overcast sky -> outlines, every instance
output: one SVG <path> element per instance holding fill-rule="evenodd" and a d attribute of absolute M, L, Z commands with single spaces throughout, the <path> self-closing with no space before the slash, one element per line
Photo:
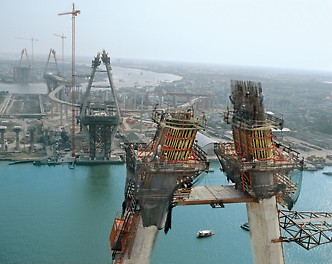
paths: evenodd
<path fill-rule="evenodd" d="M 158 60 L 211 63 L 323 70 L 332 70 L 332 0 L 93 0 L 76 0 L 74 6 L 82 12 L 76 19 L 76 54 L 93 57 L 104 48 L 109 52 L 111 58 L 136 58 Z M 52 34 L 65 34 L 65 55 L 71 55 L 71 16 L 57 16 L 60 12 L 72 11 L 72 2 L 67 0 L 0 0 L 0 29 L 1 35 L 0 52 L 10 52 L 19 57 L 22 49 L 26 47 L 31 55 L 31 41 L 18 38 L 38 38 L 34 43 L 34 53 L 47 57 L 50 48 L 56 49 L 58 58 L 61 56 L 61 39 Z"/>

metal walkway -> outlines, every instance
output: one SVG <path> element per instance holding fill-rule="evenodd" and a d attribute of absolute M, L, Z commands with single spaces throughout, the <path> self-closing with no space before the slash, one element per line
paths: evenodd
<path fill-rule="evenodd" d="M 227 186 L 199 186 L 191 188 L 191 192 L 189 194 L 185 189 L 181 189 L 175 193 L 173 201 L 176 205 L 182 206 L 187 205 L 195 205 L 210 204 L 211 206 L 216 205 L 221 205 L 227 203 L 238 203 L 257 202 L 257 199 L 245 193 L 240 190 L 235 189 L 235 187 L 231 185 Z"/>

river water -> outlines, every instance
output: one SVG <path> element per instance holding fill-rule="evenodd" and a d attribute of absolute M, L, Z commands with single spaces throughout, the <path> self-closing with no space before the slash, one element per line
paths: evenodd
<path fill-rule="evenodd" d="M 78 166 L 73 170 L 64 165 L 54 166 L 34 166 L 30 164 L 11 165 L 7 162 L 0 162 L 0 264 L 6 264 L 51 263 L 58 264 L 111 263 L 108 238 L 113 219 L 121 208 L 126 169 L 124 165 Z M 252 256 L 250 246 L 249 233 L 241 229 L 240 225 L 246 221 L 245 204 L 233 204 L 221 209 L 213 209 L 209 206 L 200 206 L 174 207 L 172 228 L 168 234 L 159 233 L 152 255 L 151 264 L 186 264 L 215 263 L 252 263 Z M 321 170 L 314 172 L 304 172 L 302 191 L 294 210 L 321 211 L 332 211 L 332 177 L 323 175 Z M 332 244 L 323 245 L 308 251 L 293 243 L 284 243 L 286 263 L 332 263 Z M 213 172 L 208 174 L 200 184 L 205 185 L 227 184 L 226 180 L 219 168 L 218 162 L 212 162 Z M 214 229 L 215 236 L 205 239 L 196 239 L 196 232 L 200 229 Z M 325 171 L 332 170 L 332 167 L 325 167 Z"/>
<path fill-rule="evenodd" d="M 113 82 L 116 88 L 120 89 L 124 87 L 138 87 L 151 86 L 155 87 L 161 82 L 171 82 L 182 79 L 182 77 L 173 74 L 165 73 L 161 73 L 138 69 L 113 66 L 112 68 L 113 78 Z M 9 93 L 30 94 L 47 94 L 47 88 L 45 83 L 41 82 L 41 83 L 0 83 L 0 91 L 8 91 Z M 84 91 L 87 86 L 87 83 L 81 83 L 82 87 Z"/>

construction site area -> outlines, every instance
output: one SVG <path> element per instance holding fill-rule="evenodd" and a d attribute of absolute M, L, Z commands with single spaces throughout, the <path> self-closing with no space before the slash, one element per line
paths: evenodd
<path fill-rule="evenodd" d="M 160 230 L 168 233 L 172 226 L 172 209 L 177 206 L 206 205 L 212 208 L 224 208 L 226 204 L 246 203 L 254 263 L 284 263 L 282 242 L 295 242 L 307 250 L 331 242 L 331 228 L 332 214 L 328 212 L 298 212 L 292 210 L 300 194 L 303 170 L 314 170 L 332 164 L 332 149 L 329 144 L 321 145 L 305 141 L 285 125 L 287 114 L 278 117 L 274 112 L 266 110 L 267 101 L 260 82 L 232 80 L 222 75 L 211 80 L 192 78 L 193 72 L 183 72 L 183 76 L 167 74 L 167 78 L 152 84 L 149 79 L 122 87 L 132 73 L 137 73 L 141 77 L 152 73 L 141 69 L 128 68 L 123 64 L 121 70 L 127 69 L 124 75 L 114 77 L 109 54 L 104 50 L 96 54 L 89 67 L 82 67 L 83 73 L 68 80 L 58 66 L 55 51 L 51 49 L 42 75 L 45 83 L 45 93 L 10 93 L 10 87 L 18 83 L 27 90 L 35 85 L 30 74 L 31 68 L 16 67 L 12 83 L 8 78 L 2 78 L 2 85 L 9 89 L 0 92 L 0 157 L 13 163 L 30 162 L 37 166 L 67 164 L 71 170 L 77 165 L 126 164 L 124 196 L 120 215 L 114 219 L 109 238 L 110 248 L 113 263 L 149 263 L 155 240 Z M 211 160 L 217 160 L 229 184 L 213 186 L 197 186 L 202 174 L 209 172 Z M 199 92 L 204 85 L 209 89 L 203 93 Z M 27 52 L 23 49 L 22 56 Z"/>
<path fill-rule="evenodd" d="M 229 129 L 222 119 L 222 111 L 226 103 L 228 80 L 235 74 L 241 75 L 241 71 L 220 69 L 221 73 L 226 71 L 226 76 L 213 74 L 207 79 L 208 70 L 199 74 L 192 68 L 182 72 L 180 76 L 176 75 L 176 65 L 164 66 L 149 65 L 151 70 L 147 71 L 144 65 L 122 61 L 115 63 L 113 81 L 117 89 L 118 103 L 121 113 L 121 122 L 118 126 L 118 132 L 114 137 L 114 145 L 119 147 L 118 136 L 122 139 L 121 147 L 126 140 L 123 136 L 128 136 L 129 141 L 135 138 L 141 139 L 146 143 L 153 134 L 155 126 L 151 120 L 151 113 L 154 107 L 163 105 L 167 108 L 188 104 L 193 104 L 196 111 L 205 113 L 207 120 L 204 134 L 215 140 L 228 140 L 232 137 Z M 72 114 L 71 101 L 71 81 L 67 80 L 60 92 L 53 88 L 58 87 L 60 79 L 56 80 L 58 74 L 62 71 L 56 60 L 55 51 L 51 49 L 46 62 L 40 61 L 35 61 L 35 68 L 30 72 L 35 81 L 30 83 L 20 79 L 14 80 L 12 70 L 18 71 L 17 67 L 15 62 L 4 62 L 0 74 L 0 101 L 1 127 L 6 127 L 0 147 L 8 151 L 0 153 L 2 159 L 20 160 L 25 159 L 38 159 L 47 155 L 53 159 L 53 155 L 58 156 L 56 152 L 46 152 L 47 146 L 51 146 L 61 153 L 71 147 Z M 292 99 L 293 108 L 281 113 L 288 121 L 285 128 L 281 131 L 277 130 L 273 133 L 285 144 L 300 152 L 301 157 L 305 157 L 305 167 L 309 170 L 316 170 L 325 165 L 331 164 L 332 146 L 332 140 L 328 134 L 319 131 L 322 127 L 318 126 L 308 129 L 316 112 L 308 111 L 303 118 L 296 118 L 300 113 L 303 104 L 307 105 L 310 110 L 310 105 L 318 105 L 314 102 L 310 103 L 304 92 L 300 97 Z M 285 84 L 276 79 L 267 86 L 265 92 L 269 112 L 277 114 L 289 107 L 279 95 L 274 93 L 274 86 Z M 82 104 L 88 84 L 87 79 L 92 74 L 90 68 L 82 64 L 78 64 L 77 69 L 81 72 L 77 79 L 76 99 L 77 103 L 76 116 L 80 113 L 79 104 Z M 89 91 L 90 95 L 101 100 L 107 100 L 113 95 L 103 87 L 110 86 L 106 81 L 107 76 L 98 72 L 93 77 L 97 85 L 93 84 Z M 81 128 L 79 125 L 75 126 L 76 132 L 82 132 L 77 134 L 77 154 L 82 153 L 87 150 L 87 124 Z M 297 90 L 297 85 L 303 87 L 309 81 L 304 77 L 295 75 L 296 79 L 289 81 L 295 85 L 291 88 Z M 247 77 L 265 81 L 265 72 L 253 73 Z M 19 134 L 20 147 L 16 149 L 14 126 L 21 127 Z M 316 93 L 321 94 L 321 100 L 325 100 L 325 104 L 330 103 L 326 99 L 330 94 L 323 88 Z M 29 150 L 31 134 L 34 134 L 33 143 L 36 147 Z M 208 88 L 207 93 L 203 94 L 198 93 L 204 85 Z M 207 147 L 206 151 L 213 157 L 213 147 Z M 69 71 L 68 65 L 64 64 L 65 71 Z M 321 115 L 324 119 L 324 108 Z M 324 87 L 324 77 L 321 82 Z M 301 123 L 308 119 L 308 123 Z M 160 72 L 171 72 L 166 74 Z"/>

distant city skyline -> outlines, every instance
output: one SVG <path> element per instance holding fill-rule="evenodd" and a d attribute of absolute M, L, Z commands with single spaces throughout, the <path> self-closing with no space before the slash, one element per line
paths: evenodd
<path fill-rule="evenodd" d="M 104 48 L 109 52 L 111 58 L 140 59 L 203 63 L 225 64 L 251 66 L 321 70 L 332 71 L 332 0 L 279 1 L 265 0 L 166 0 L 106 0 L 90 1 L 76 0 L 75 7 L 82 13 L 76 17 L 76 56 L 92 57 Z M 36 0 L 1 0 L 0 30 L 1 34 L 0 53 L 14 53 L 19 58 L 22 49 L 27 47 L 28 55 L 32 56 L 31 38 L 38 39 L 34 44 L 34 56 L 47 56 L 50 48 L 56 49 L 59 61 L 61 57 L 61 38 L 55 35 L 65 35 L 65 57 L 71 56 L 71 16 L 57 16 L 62 12 L 72 11 L 72 3 L 64 0 L 53 0 L 42 3 Z"/>

